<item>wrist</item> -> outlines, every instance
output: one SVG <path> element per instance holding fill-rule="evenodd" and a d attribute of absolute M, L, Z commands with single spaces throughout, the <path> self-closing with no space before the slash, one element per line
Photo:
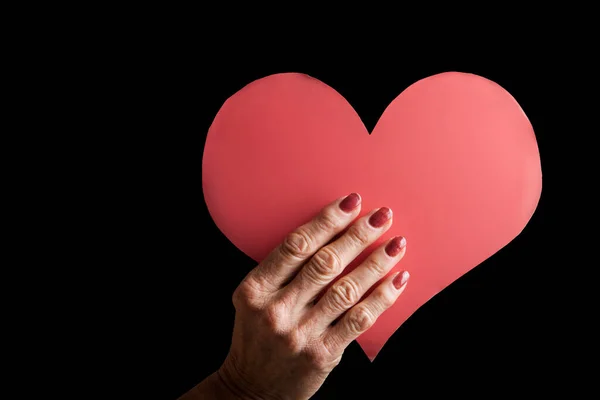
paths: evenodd
<path fill-rule="evenodd" d="M 223 364 L 214 374 L 219 383 L 220 387 L 234 398 L 238 400 L 280 400 L 271 394 L 259 389 L 257 382 L 251 382 L 240 371 L 235 365 L 233 360 L 228 356 L 226 360 Z"/>
<path fill-rule="evenodd" d="M 235 373 L 235 368 L 226 361 L 214 374 L 215 384 L 218 385 L 222 393 L 227 393 L 231 399 L 242 400 L 255 400 L 261 398 L 253 395 L 250 390 L 247 389 L 244 381 L 240 379 L 239 374 Z"/>
<path fill-rule="evenodd" d="M 226 382 L 222 380 L 218 371 L 217 371 L 207 377 L 196 386 L 178 399 L 179 400 L 206 400 L 210 399 L 229 400 L 246 400 L 247 398 L 239 395 L 230 389 Z"/>

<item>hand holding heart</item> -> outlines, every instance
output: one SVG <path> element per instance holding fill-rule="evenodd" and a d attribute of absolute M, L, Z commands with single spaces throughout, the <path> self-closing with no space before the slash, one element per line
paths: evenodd
<path fill-rule="evenodd" d="M 236 313 L 232 345 L 229 354 L 219 371 L 183 396 L 181 400 L 217 398 L 230 399 L 308 399 L 316 392 L 330 372 L 340 361 L 345 348 L 360 335 L 372 327 L 378 317 L 395 302 L 406 287 L 409 276 L 408 271 L 389 273 L 405 253 L 406 241 L 402 236 L 393 237 L 377 248 L 351 272 L 341 278 L 336 279 L 351 262 L 385 233 L 393 223 L 393 211 L 386 207 L 375 208 L 359 218 L 362 200 L 359 194 L 353 193 L 329 204 L 312 220 L 293 231 L 254 269 L 249 273 L 233 294 Z"/>
<path fill-rule="evenodd" d="M 523 230 L 536 208 L 542 188 L 541 164 L 535 135 L 527 117 L 515 99 L 498 84 L 473 74 L 444 73 L 424 78 L 407 88 L 388 105 L 370 135 L 349 102 L 325 83 L 305 75 L 288 73 L 269 76 L 250 83 L 228 99 L 220 109 L 209 129 L 202 160 L 202 184 L 207 207 L 216 225 L 235 246 L 258 263 L 293 229 L 307 221 L 332 199 L 347 193 L 358 192 L 363 196 L 363 213 L 385 205 L 394 211 L 394 225 L 342 273 L 348 274 L 377 246 L 394 236 L 403 235 L 411 247 L 400 265 L 411 273 L 411 281 L 399 302 L 386 311 L 357 341 L 370 360 L 374 359 L 394 332 L 419 308 L 446 287 L 509 243 Z"/>
<path fill-rule="evenodd" d="M 339 361 L 345 347 L 355 339 L 372 361 L 399 326 L 432 297 L 506 245 L 523 230 L 536 209 L 542 186 L 540 157 L 532 126 L 515 99 L 499 85 L 473 74 L 445 73 L 425 78 L 410 86 L 387 107 L 370 136 L 352 106 L 336 91 L 316 79 L 300 74 L 277 74 L 249 84 L 225 102 L 210 127 L 203 154 L 202 183 L 206 205 L 217 226 L 234 245 L 258 263 L 235 291 L 236 318 L 231 351 L 221 369 L 181 398 L 188 400 L 201 398 L 298 399 L 311 397 Z M 352 190 L 359 193 L 335 200 L 308 223 L 324 204 Z M 406 241 L 410 250 L 405 254 Z"/>

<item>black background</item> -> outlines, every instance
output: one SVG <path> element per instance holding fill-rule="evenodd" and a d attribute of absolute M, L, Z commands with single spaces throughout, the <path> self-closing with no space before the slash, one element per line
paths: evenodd
<path fill-rule="evenodd" d="M 509 48 L 497 48 L 483 56 L 476 45 L 463 55 L 397 52 L 386 56 L 335 50 L 335 46 L 317 49 L 307 46 L 283 53 L 278 43 L 271 43 L 206 46 L 190 49 L 175 48 L 168 52 L 169 61 L 155 59 L 166 68 L 149 79 L 142 92 L 161 104 L 143 112 L 147 128 L 133 131 L 137 138 L 128 150 L 134 156 L 122 184 L 126 190 L 137 194 L 121 208 L 125 215 L 119 227 L 122 246 L 130 250 L 128 262 L 137 273 L 128 304 L 124 306 L 125 323 L 136 326 L 135 334 L 120 341 L 140 351 L 134 363 L 143 365 L 142 383 L 158 398 L 175 399 L 218 368 L 227 353 L 230 342 L 234 311 L 231 301 L 232 291 L 255 263 L 234 247 L 214 225 L 204 204 L 201 180 L 202 151 L 208 128 L 224 101 L 251 81 L 278 72 L 303 72 L 333 87 L 349 101 L 371 131 L 386 106 L 409 85 L 422 78 L 445 71 L 471 72 L 495 81 L 514 96 L 532 122 L 542 159 L 543 188 L 539 206 L 525 230 L 511 243 L 425 304 L 392 336 L 374 362 L 370 362 L 355 342 L 347 350 L 343 358 L 314 399 L 395 398 L 422 398 L 433 393 L 485 396 L 499 392 L 532 394 L 549 385 L 540 381 L 553 362 L 554 344 L 548 336 L 549 285 L 554 275 L 547 250 L 557 241 L 549 223 L 548 198 L 552 192 L 552 128 L 553 92 L 558 84 L 551 57 L 529 52 L 527 58 Z"/>

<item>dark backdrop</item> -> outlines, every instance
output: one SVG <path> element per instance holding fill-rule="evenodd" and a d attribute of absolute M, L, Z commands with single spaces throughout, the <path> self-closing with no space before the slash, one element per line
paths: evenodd
<path fill-rule="evenodd" d="M 127 323 L 137 325 L 136 335 L 127 339 L 131 346 L 141 350 L 135 362 L 143 365 L 143 381 L 159 399 L 174 399 L 218 368 L 228 351 L 234 314 L 230 296 L 244 274 L 256 264 L 233 246 L 215 226 L 204 204 L 201 181 L 201 161 L 204 142 L 211 121 L 225 100 L 249 82 L 276 72 L 303 72 L 323 81 L 341 93 L 358 112 L 368 129 L 372 129 L 387 105 L 403 90 L 417 80 L 438 72 L 457 71 L 474 73 L 495 81 L 515 96 L 534 126 L 542 158 L 543 190 L 538 209 L 521 235 L 492 257 L 465 275 L 418 310 L 392 337 L 372 364 L 354 342 L 315 399 L 395 398 L 425 398 L 425 394 L 442 393 L 459 395 L 474 393 L 484 398 L 500 390 L 515 393 L 538 391 L 544 370 L 552 360 L 554 344 L 547 338 L 548 282 L 553 280 L 547 254 L 557 240 L 548 223 L 547 200 L 551 192 L 552 169 L 549 146 L 551 126 L 552 81 L 548 71 L 553 62 L 539 54 L 518 55 L 499 48 L 483 56 L 475 45 L 466 56 L 442 54 L 395 52 L 388 57 L 326 48 L 324 53 L 303 48 L 283 53 L 279 44 L 270 44 L 170 49 L 165 57 L 156 55 L 156 62 L 167 67 L 149 80 L 142 91 L 162 105 L 144 114 L 148 128 L 136 132 L 131 175 L 124 185 L 138 194 L 127 207 L 131 212 L 120 229 L 134 255 L 128 260 L 138 272 L 132 301 L 125 312 Z"/>

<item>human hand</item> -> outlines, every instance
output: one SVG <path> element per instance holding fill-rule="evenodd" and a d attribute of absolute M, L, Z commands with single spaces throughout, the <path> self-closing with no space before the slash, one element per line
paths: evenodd
<path fill-rule="evenodd" d="M 381 314 L 394 303 L 405 287 L 409 276 L 407 271 L 386 277 L 368 296 L 360 300 L 370 288 L 384 278 L 404 254 L 406 241 L 401 237 L 395 237 L 380 246 L 352 271 L 338 280 L 316 301 L 318 297 L 356 257 L 388 230 L 392 224 L 392 211 L 384 207 L 373 211 L 357 220 L 338 239 L 332 240 L 347 228 L 360 213 L 361 197 L 355 193 L 326 205 L 315 219 L 295 230 L 254 269 L 246 276 L 234 293 L 233 298 L 236 313 L 232 343 L 228 356 L 213 378 L 223 398 L 254 399 L 308 399 L 317 391 L 333 368 L 339 363 L 345 348 L 361 334 L 370 328 Z"/>

